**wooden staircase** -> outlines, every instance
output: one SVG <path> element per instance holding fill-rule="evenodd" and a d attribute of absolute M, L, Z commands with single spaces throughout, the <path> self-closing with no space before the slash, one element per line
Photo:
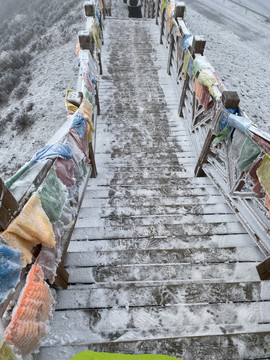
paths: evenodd
<path fill-rule="evenodd" d="M 155 24 L 155 20 L 135 20 L 108 18 L 103 51 L 103 75 L 99 87 L 101 114 L 98 119 L 96 157 L 98 177 L 89 181 L 82 206 L 66 259 L 65 266 L 70 275 L 68 290 L 57 290 L 57 305 L 49 334 L 36 358 L 40 360 L 69 359 L 78 352 L 88 349 L 109 352 L 169 354 L 186 360 L 270 359 L 270 286 L 268 281 L 261 283 L 255 266 L 265 258 L 218 191 L 208 178 L 195 178 L 193 174 L 195 164 L 192 145 L 185 123 L 178 115 L 179 99 L 165 70 L 167 61 L 163 48 L 159 43 L 159 29 Z M 115 7 L 123 10 L 126 5 L 119 2 Z"/>

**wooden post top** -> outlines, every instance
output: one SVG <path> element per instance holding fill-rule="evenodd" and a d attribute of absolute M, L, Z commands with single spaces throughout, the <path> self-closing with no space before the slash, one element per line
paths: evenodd
<path fill-rule="evenodd" d="M 78 33 L 79 42 L 80 44 L 80 48 L 83 50 L 89 50 L 92 54 L 94 50 L 94 40 L 91 32 L 87 30 L 83 30 Z"/>
<path fill-rule="evenodd" d="M 193 36 L 192 49 L 192 55 L 196 54 L 195 53 L 203 55 L 204 54 L 205 44 L 206 46 L 206 41 L 202 35 L 195 35 Z"/>
<path fill-rule="evenodd" d="M 184 18 L 185 8 L 185 2 L 179 1 L 177 3 L 176 1 L 175 13 L 174 17 L 177 18 Z"/>
<path fill-rule="evenodd" d="M 91 0 L 90 1 L 86 1 L 84 4 L 85 15 L 89 17 L 92 16 L 94 16 L 95 12 L 94 2 Z"/>
<path fill-rule="evenodd" d="M 240 102 L 240 99 L 237 92 L 235 91 L 223 91 L 222 96 L 222 102 L 225 108 L 229 108 L 236 109 Z"/>

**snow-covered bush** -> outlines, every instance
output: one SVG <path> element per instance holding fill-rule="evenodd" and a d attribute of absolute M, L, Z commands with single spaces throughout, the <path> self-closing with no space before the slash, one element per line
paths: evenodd
<path fill-rule="evenodd" d="M 12 128 L 14 131 L 15 129 L 20 132 L 25 130 L 28 127 L 33 124 L 34 120 L 32 116 L 24 109 L 19 112 L 20 113 L 15 114 L 14 119 L 14 124 Z"/>
<path fill-rule="evenodd" d="M 6 103 L 8 99 L 9 95 L 17 86 L 20 82 L 21 77 L 24 73 L 23 68 L 29 61 L 31 57 L 28 53 L 19 51 L 17 50 L 13 51 L 9 50 L 7 51 L 3 51 L 0 55 L 0 67 L 1 71 L 0 76 L 0 105 Z M 25 93 L 25 89 L 21 88 L 18 92 L 16 96 L 20 98 Z M 26 82 L 30 80 L 29 76 L 26 72 L 25 77 Z"/>
<path fill-rule="evenodd" d="M 23 67 L 26 63 L 28 63 L 31 57 L 29 54 L 24 51 L 12 50 L 8 50 L 0 53 L 0 66 L 1 70 L 7 71 L 10 70 L 19 69 Z"/>
<path fill-rule="evenodd" d="M 14 96 L 18 99 L 20 99 L 27 94 L 28 90 L 28 89 L 27 85 L 23 82 L 21 82 L 17 88 L 16 87 L 14 91 L 13 92 Z"/>

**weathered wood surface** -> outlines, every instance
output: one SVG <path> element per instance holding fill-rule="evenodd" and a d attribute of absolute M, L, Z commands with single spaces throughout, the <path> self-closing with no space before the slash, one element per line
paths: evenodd
<path fill-rule="evenodd" d="M 98 174 L 97 179 L 90 179 L 76 226 L 66 258 L 65 266 L 69 273 L 69 285 L 67 290 L 59 290 L 56 310 L 50 331 L 37 357 L 38 360 L 69 359 L 78 352 L 89 349 L 98 351 L 136 353 L 156 353 L 172 355 L 186 360 L 215 359 L 256 359 L 269 357 L 270 301 L 269 282 L 261 283 L 256 268 L 264 257 L 214 186 L 208 178 L 194 178 L 193 174 L 195 165 L 191 141 L 183 121 L 177 114 L 179 99 L 166 72 L 167 61 L 163 47 L 159 45 L 159 28 L 155 26 L 155 20 L 123 20 L 109 18 L 103 52 L 109 55 L 103 59 L 104 75 L 99 89 L 102 114 L 98 117 L 96 155 Z M 119 2 L 117 9 L 126 6 Z M 114 35 L 122 33 L 121 39 Z"/>

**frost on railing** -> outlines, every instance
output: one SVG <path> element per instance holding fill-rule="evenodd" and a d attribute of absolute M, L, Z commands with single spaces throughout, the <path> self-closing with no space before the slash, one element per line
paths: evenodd
<path fill-rule="evenodd" d="M 172 2 L 156 0 L 157 18 L 156 22 L 160 24 L 160 41 L 168 50 L 168 61 L 167 72 L 174 77 L 177 91 L 179 95 L 179 116 L 184 119 L 192 139 L 197 163 L 194 170 L 195 176 L 208 176 L 220 190 L 240 220 L 266 256 L 270 256 L 270 181 L 270 135 L 261 131 L 247 116 L 239 106 L 240 100 L 236 91 L 227 91 L 213 67 L 204 55 L 205 39 L 199 35 L 192 35 L 187 26 L 185 3 L 181 2 Z M 257 267 L 261 279 L 270 279 L 270 260 L 267 259 Z"/>
<path fill-rule="evenodd" d="M 82 41 L 80 32 L 76 49 L 79 62 L 78 82 L 74 90 L 67 90 L 65 100 L 67 112 L 67 120 L 46 146 L 40 150 L 6 182 L 0 181 L 0 225 L 2 232 L 0 236 L 0 310 L 1 318 L 0 359 L 15 359 L 28 354 L 39 347 L 40 341 L 46 334 L 47 325 L 52 313 L 55 295 L 50 286 L 67 288 L 68 274 L 62 265 L 76 221 L 86 185 L 90 176 L 97 177 L 95 159 L 95 133 L 96 119 L 99 112 L 98 86 L 99 75 L 102 71 L 101 60 L 101 49 L 103 38 L 102 3 L 86 2 L 84 6 L 87 22 L 87 47 Z"/>

